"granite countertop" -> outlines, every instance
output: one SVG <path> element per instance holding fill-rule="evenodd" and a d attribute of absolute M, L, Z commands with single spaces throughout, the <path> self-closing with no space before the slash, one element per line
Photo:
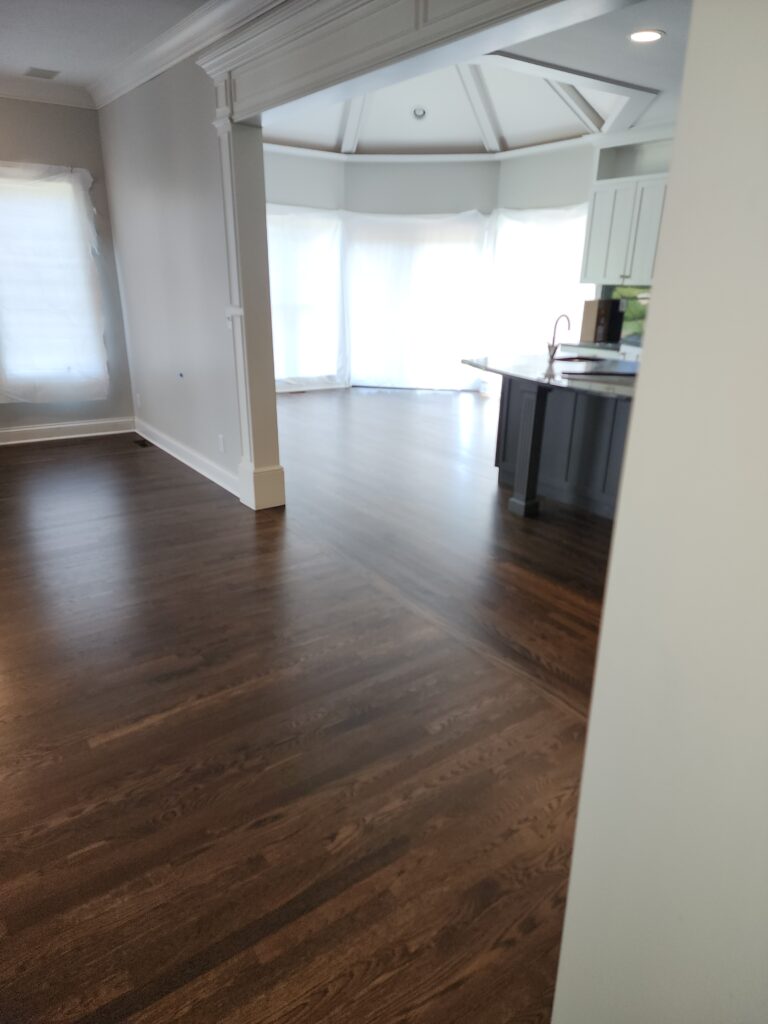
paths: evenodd
<path fill-rule="evenodd" d="M 630 376 L 608 376 L 604 377 L 584 376 L 564 377 L 562 373 L 574 364 L 566 360 L 556 360 L 551 364 L 545 355 L 541 358 L 531 358 L 517 362 L 506 363 L 502 360 L 491 360 L 487 357 L 471 358 L 463 359 L 461 363 L 483 371 L 530 381 L 557 388 L 590 392 L 608 397 L 623 398 L 633 398 L 635 388 L 635 378 Z"/>

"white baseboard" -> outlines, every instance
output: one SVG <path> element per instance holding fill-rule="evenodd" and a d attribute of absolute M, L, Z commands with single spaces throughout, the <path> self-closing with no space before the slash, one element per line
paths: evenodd
<path fill-rule="evenodd" d="M 242 462 L 240 468 L 239 480 L 240 486 L 239 495 L 242 503 L 255 511 L 285 506 L 285 494 L 284 471 L 282 466 L 271 466 L 254 468 L 250 463 Z"/>
<path fill-rule="evenodd" d="M 0 445 L 8 445 L 58 439 L 64 439 L 134 432 L 134 419 L 130 417 L 122 418 L 63 422 L 22 427 L 0 428 Z"/>
<path fill-rule="evenodd" d="M 122 418 L 63 422 L 23 427 L 0 428 L 0 446 L 35 442 L 136 432 L 170 455 L 238 497 L 240 496 L 240 482 L 237 474 L 228 471 L 217 465 L 206 457 L 158 430 L 143 420 L 126 417 Z"/>
<path fill-rule="evenodd" d="M 206 457 L 160 431 L 138 417 L 135 421 L 135 431 L 156 446 L 213 482 L 235 495 L 239 497 L 240 489 L 239 480 L 237 474 L 229 472 L 216 464 Z"/>

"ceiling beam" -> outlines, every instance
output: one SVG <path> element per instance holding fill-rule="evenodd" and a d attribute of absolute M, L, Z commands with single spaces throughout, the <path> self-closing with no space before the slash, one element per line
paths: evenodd
<path fill-rule="evenodd" d="M 626 96 L 625 103 L 607 118 L 602 129 L 602 133 L 627 131 L 634 127 L 650 105 L 643 95 Z"/>
<path fill-rule="evenodd" d="M 347 102 L 345 118 L 340 149 L 343 154 L 353 154 L 357 152 L 366 102 L 366 95 L 354 97 Z"/>
<path fill-rule="evenodd" d="M 494 62 L 516 72 L 542 78 L 553 84 L 573 86 L 577 91 L 581 88 L 591 88 L 600 90 L 622 97 L 625 101 L 621 107 L 605 121 L 600 131 L 604 133 L 630 130 L 659 95 L 659 90 L 597 75 L 587 73 L 570 68 L 522 57 L 507 51 L 497 51 L 491 54 L 477 59 L 476 64 Z"/>
<path fill-rule="evenodd" d="M 577 88 L 570 84 L 547 79 L 547 83 L 572 114 L 579 120 L 589 133 L 598 133 L 602 131 L 605 121 L 596 109 L 591 105 Z"/>
<path fill-rule="evenodd" d="M 482 74 L 481 68 L 477 65 L 459 64 L 456 69 L 463 86 L 473 114 L 480 132 L 481 138 L 488 153 L 499 153 L 504 147 L 498 121 L 491 97 Z"/>

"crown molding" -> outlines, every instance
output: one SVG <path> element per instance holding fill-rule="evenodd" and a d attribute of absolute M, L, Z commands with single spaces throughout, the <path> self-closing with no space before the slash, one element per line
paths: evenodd
<path fill-rule="evenodd" d="M 1 74 L 0 79 L 0 98 L 6 99 L 57 105 L 86 109 L 94 109 L 94 102 L 88 90 L 83 87 L 50 80 L 35 79 L 29 77 Z"/>
<path fill-rule="evenodd" d="M 328 28 L 345 16 L 364 17 L 372 10 L 376 11 L 387 4 L 381 0 L 290 0 L 286 3 L 272 3 L 264 6 L 259 14 L 268 16 L 259 18 L 258 22 L 245 25 L 235 36 L 207 49 L 199 58 L 197 62 L 210 77 L 217 79 L 243 64 L 272 53 L 276 45 L 284 46 L 295 41 L 300 42 L 305 37 Z"/>
<path fill-rule="evenodd" d="M 199 9 L 180 21 L 145 47 L 137 51 L 117 66 L 107 75 L 91 83 L 89 88 L 97 108 L 104 107 L 118 98 L 150 80 L 176 64 L 217 43 L 227 35 L 282 4 L 283 0 L 209 0 Z"/>

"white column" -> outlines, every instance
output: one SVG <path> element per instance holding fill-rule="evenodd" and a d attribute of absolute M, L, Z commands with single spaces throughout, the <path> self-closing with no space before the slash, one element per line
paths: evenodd
<path fill-rule="evenodd" d="M 257 126 L 233 123 L 226 113 L 214 122 L 219 135 L 221 151 L 230 302 L 226 315 L 232 331 L 237 375 L 241 452 L 239 472 L 241 502 L 255 510 L 285 505 L 284 473 L 279 458 L 276 400 L 270 302 L 262 132 Z M 227 83 L 218 83 L 218 88 L 228 93 Z"/>
<path fill-rule="evenodd" d="M 768 279 L 768 131 L 766 127 L 768 7 L 764 0 L 694 0 L 684 87 L 644 349 L 619 500 L 597 667 L 553 1021 L 557 1024 L 766 1024 L 768 1009 L 768 407 L 766 396 L 766 331 L 762 306 Z"/>

